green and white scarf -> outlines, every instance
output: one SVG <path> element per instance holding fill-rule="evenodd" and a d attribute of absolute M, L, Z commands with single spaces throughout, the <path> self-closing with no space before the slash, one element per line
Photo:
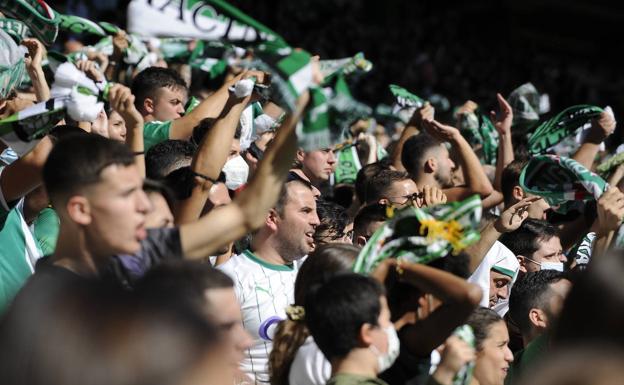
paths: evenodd
<path fill-rule="evenodd" d="M 337 151 L 336 158 L 337 156 L 337 163 L 335 172 L 332 176 L 334 185 L 341 184 L 354 184 L 357 176 L 358 171 L 362 168 L 357 151 L 356 145 L 351 145 L 347 147 Z"/>
<path fill-rule="evenodd" d="M 481 217 L 482 209 L 481 199 L 475 195 L 461 202 L 455 202 L 426 208 L 406 207 L 393 213 L 392 217 L 375 232 L 359 254 L 353 266 L 353 271 L 364 274 L 370 274 L 382 260 L 389 258 L 396 258 L 407 262 L 425 264 L 439 258 L 447 256 L 451 252 L 456 253 L 477 241 L 481 237 L 477 229 Z"/>
<path fill-rule="evenodd" d="M 345 75 L 349 75 L 358 72 L 370 72 L 374 64 L 365 58 L 363 53 L 360 52 L 353 56 L 353 57 L 341 59 L 324 60 L 320 60 L 319 63 L 320 70 L 326 80 L 338 74 Z"/>
<path fill-rule="evenodd" d="M 162 0 L 132 0 L 128 6 L 128 31 L 144 36 L 157 37 L 174 37 L 195 38 L 214 41 L 226 41 L 235 43 L 239 45 L 252 45 L 264 41 L 268 41 L 283 48 L 287 46 L 283 38 L 264 25 L 223 0 L 180 0 L 176 1 Z"/>
<path fill-rule="evenodd" d="M 520 185 L 526 192 L 543 197 L 551 206 L 560 206 L 557 212 L 566 213 L 569 209 L 569 203 L 576 201 L 589 201 L 598 199 L 607 189 L 608 185 L 601 177 L 590 171 L 573 159 L 551 155 L 540 155 L 531 158 L 520 174 Z"/>
<path fill-rule="evenodd" d="M 82 34 L 84 33 L 101 37 L 107 36 L 107 32 L 98 24 L 88 19 L 77 16 L 71 15 L 60 15 L 61 23 L 60 21 L 59 28 L 62 30 L 75 34 Z"/>
<path fill-rule="evenodd" d="M 4 31 L 13 38 L 18 45 L 24 39 L 28 36 L 29 32 L 28 27 L 23 23 L 17 20 L 6 18 L 0 18 L 0 29 Z"/>
<path fill-rule="evenodd" d="M 604 176 L 608 175 L 610 171 L 618 166 L 624 162 L 624 152 L 620 152 L 597 166 L 596 170 L 602 175 Z"/>
<path fill-rule="evenodd" d="M 515 127 L 519 126 L 527 128 L 536 123 L 539 119 L 539 113 L 540 95 L 532 83 L 525 83 L 512 91 L 507 100 L 513 111 L 513 121 L 512 125 Z"/>
<path fill-rule="evenodd" d="M 0 99 L 5 99 L 15 88 L 19 86 L 26 72 L 24 60 L 22 52 L 13 39 L 7 33 L 0 29 Z"/>
<path fill-rule="evenodd" d="M 46 45 L 51 45 L 57 37 L 61 16 L 57 13 L 47 4 L 42 0 L 0 0 L 0 12 L 12 18 L 20 21 L 27 25 L 31 33 Z"/>
<path fill-rule="evenodd" d="M 596 117 L 602 113 L 603 109 L 599 107 L 590 105 L 578 105 L 567 108 L 555 116 L 538 125 L 529 139 L 528 145 L 530 153 L 534 155 L 543 153 L 551 147 L 557 144 L 563 139 L 570 136 L 575 135 L 576 131 L 591 120 L 592 118 Z"/>
<path fill-rule="evenodd" d="M 416 109 L 421 107 L 425 104 L 425 100 L 410 92 L 404 88 L 394 84 L 391 84 L 389 87 L 391 92 L 396 99 L 395 112 L 402 109 Z"/>
<path fill-rule="evenodd" d="M 499 143 L 499 134 L 490 118 L 477 109 L 475 112 L 465 113 L 461 115 L 459 120 L 460 132 L 472 146 L 482 145 L 482 162 L 485 164 L 494 165 L 496 162 Z"/>
<path fill-rule="evenodd" d="M 455 375 L 452 382 L 453 385 L 469 385 L 471 382 L 475 364 L 475 361 L 471 361 L 466 364 L 462 366 L 458 372 Z M 454 330 L 452 334 L 458 337 L 472 348 L 476 348 L 476 341 L 473 329 L 470 325 L 465 324 L 458 327 Z"/>

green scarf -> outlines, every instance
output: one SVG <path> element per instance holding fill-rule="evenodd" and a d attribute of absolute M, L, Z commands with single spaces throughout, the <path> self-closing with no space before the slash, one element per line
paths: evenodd
<path fill-rule="evenodd" d="M 569 136 L 574 135 L 576 131 L 590 120 L 604 112 L 602 108 L 590 105 L 578 105 L 567 108 L 555 116 L 538 125 L 529 139 L 528 145 L 530 153 L 534 155 L 543 153 L 551 147 L 557 144 L 563 139 Z"/>
<path fill-rule="evenodd" d="M 363 53 L 360 52 L 350 58 L 327 60 L 320 60 L 319 63 L 320 70 L 326 80 L 331 79 L 331 77 L 338 75 L 349 75 L 358 72 L 370 72 L 374 64 L 365 58 Z"/>
<path fill-rule="evenodd" d="M 362 166 L 359 159 L 356 146 L 351 145 L 347 147 L 337 151 L 336 158 L 337 156 L 337 164 L 336 169 L 333 175 L 333 181 L 335 185 L 340 184 L 354 184 L 358 173 Z"/>
<path fill-rule="evenodd" d="M 425 100 L 397 85 L 391 84 L 389 87 L 391 92 L 396 99 L 396 103 L 399 109 L 412 108 L 420 108 L 425 104 Z"/>
<path fill-rule="evenodd" d="M 474 369 L 475 363 L 474 361 L 470 361 L 461 368 L 454 376 L 452 384 L 455 385 L 469 385 L 471 382 Z M 476 341 L 473 329 L 470 325 L 465 324 L 458 327 L 453 331 L 453 335 L 458 337 L 472 348 L 476 348 Z"/>
<path fill-rule="evenodd" d="M 477 241 L 481 237 L 477 229 L 481 217 L 482 207 L 481 199 L 475 195 L 461 202 L 455 202 L 426 208 L 406 207 L 393 213 L 392 217 L 375 232 L 359 254 L 353 266 L 353 271 L 364 274 L 370 274 L 382 260 L 389 258 L 396 258 L 412 263 L 426 264 L 436 259 L 447 256 L 451 252 L 456 253 Z"/>
<path fill-rule="evenodd" d="M 496 163 L 499 140 L 499 134 L 490 118 L 477 109 L 475 112 L 461 114 L 459 121 L 459 130 L 469 143 L 474 146 L 482 145 L 482 163 L 492 165 Z"/>
<path fill-rule="evenodd" d="M 62 30 L 75 34 L 81 34 L 85 33 L 101 37 L 107 36 L 107 32 L 97 23 L 82 17 L 71 15 L 60 15 L 61 23 L 60 21 L 59 28 Z"/>
<path fill-rule="evenodd" d="M 47 45 L 51 45 L 57 37 L 59 25 L 61 21 L 61 16 L 57 13 L 47 4 L 42 0 L 0 0 L 0 12 L 12 18 L 20 21 L 27 25 L 31 33 L 43 43 Z"/>
<path fill-rule="evenodd" d="M 513 111 L 513 126 L 528 127 L 536 123 L 539 119 L 539 111 L 540 95 L 532 83 L 525 83 L 517 88 L 508 96 L 507 100 Z"/>
<path fill-rule="evenodd" d="M 19 86 L 26 72 L 24 60 L 23 56 L 17 45 L 9 35 L 1 29 L 0 32 L 0 99 L 5 99 L 15 88 Z"/>
<path fill-rule="evenodd" d="M 8 34 L 12 37 L 18 45 L 22 40 L 28 36 L 29 31 L 27 26 L 23 23 L 17 20 L 5 18 L 0 18 L 0 29 L 4 30 Z"/>
<path fill-rule="evenodd" d="M 602 175 L 607 175 L 610 171 L 618 166 L 623 163 L 624 163 L 624 152 L 615 155 L 597 166 L 597 171 Z"/>
<path fill-rule="evenodd" d="M 540 155 L 532 157 L 522 171 L 519 183 L 526 192 L 543 197 L 551 206 L 561 205 L 558 211 L 563 213 L 567 212 L 574 201 L 588 201 L 598 199 L 609 186 L 603 179 L 572 159 L 553 155 Z"/>

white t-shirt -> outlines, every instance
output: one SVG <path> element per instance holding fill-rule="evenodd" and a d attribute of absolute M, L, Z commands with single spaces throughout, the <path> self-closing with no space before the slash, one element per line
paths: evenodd
<path fill-rule="evenodd" d="M 325 385 L 331 376 L 331 365 L 320 350 L 311 336 L 309 336 L 304 343 L 298 350 L 291 366 L 289 373 L 289 385 Z"/>
<path fill-rule="evenodd" d="M 234 281 L 234 286 L 237 298 L 240 304 L 244 327 L 251 335 L 254 340 L 253 346 L 249 349 L 242 363 L 242 370 L 254 380 L 256 384 L 269 384 L 268 360 L 272 347 L 272 337 L 278 322 L 286 318 L 285 308 L 294 302 L 294 285 L 296 276 L 303 259 L 294 262 L 291 266 L 271 264 L 259 258 L 247 249 L 241 254 L 233 256 L 225 263 L 217 267 L 230 276 Z"/>

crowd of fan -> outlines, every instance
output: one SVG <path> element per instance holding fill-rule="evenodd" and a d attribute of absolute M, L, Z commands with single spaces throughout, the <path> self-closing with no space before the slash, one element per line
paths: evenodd
<path fill-rule="evenodd" d="M 105 105 L 94 121 L 75 121 L 68 117 L 20 158 L 0 141 L 0 377 L 5 384 L 59 385 L 328 384 L 608 384 L 620 379 L 624 345 L 622 280 L 624 261 L 611 242 L 624 217 L 624 194 L 620 190 L 624 166 L 616 167 L 609 180 L 610 187 L 600 198 L 563 217 L 546 200 L 525 190 L 519 178 L 528 161 L 525 138 L 515 132 L 514 109 L 500 93 L 491 119 L 499 140 L 495 164 L 484 165 L 482 153 L 459 129 L 462 114 L 474 112 L 477 104 L 468 100 L 443 122 L 436 120 L 430 103 L 415 109 L 405 122 L 387 120 L 374 126 L 366 119 L 350 122 L 347 145 L 305 151 L 297 145 L 296 130 L 310 100 L 305 91 L 291 113 L 254 92 L 241 98 L 232 90 L 239 81 L 252 78 L 264 84 L 267 73 L 230 64 L 221 84 L 199 81 L 187 67 L 160 60 L 147 69 L 128 71 L 120 58 L 129 41 L 122 30 L 113 37 L 113 53 L 78 60 L 74 66 L 95 82 L 114 82 Z M 426 210 L 475 196 L 481 199 L 480 239 L 462 250 L 420 265 L 397 257 L 381 260 L 368 275 L 354 272 L 354 262 L 393 214 L 411 207 Z M 50 98 L 51 77 L 42 68 L 47 51 L 36 38 L 22 40 L 28 52 L 25 63 L 31 83 L 0 98 L 0 119 Z M 596 116 L 570 157 L 591 170 L 608 155 L 600 146 L 615 130 L 614 116 L 605 111 Z M 239 126 L 245 110 L 256 102 L 262 106 L 261 118 L 269 122 L 247 142 Z M 360 167 L 355 180 L 335 181 L 340 152 L 353 145 Z M 575 246 L 592 233 L 591 258 L 581 265 L 575 257 Z M 67 40 L 64 54 L 83 49 L 80 40 Z M 186 106 L 191 95 L 200 101 L 191 111 Z"/>

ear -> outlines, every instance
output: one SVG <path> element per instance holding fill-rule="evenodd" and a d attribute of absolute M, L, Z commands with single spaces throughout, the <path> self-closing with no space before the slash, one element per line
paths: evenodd
<path fill-rule="evenodd" d="M 529 319 L 532 325 L 537 328 L 544 329 L 547 327 L 547 319 L 546 315 L 541 309 L 533 308 L 529 310 Z"/>
<path fill-rule="evenodd" d="M 265 223 L 265 225 L 269 228 L 274 232 L 276 232 L 280 219 L 279 215 L 275 209 L 271 209 L 267 215 Z"/>
<path fill-rule="evenodd" d="M 515 200 L 519 201 L 523 199 L 524 199 L 525 195 L 524 190 L 518 185 L 517 185 L 513 187 L 512 191 L 512 195 Z"/>
<path fill-rule="evenodd" d="M 296 156 L 296 160 L 300 163 L 302 163 L 305 157 L 305 151 L 304 153 L 303 149 L 299 148 L 297 151 Z"/>
<path fill-rule="evenodd" d="M 372 333 L 373 327 L 371 324 L 365 323 L 360 327 L 360 329 L 358 341 L 362 347 L 367 347 L 373 344 L 373 338 Z"/>
<path fill-rule="evenodd" d="M 524 273 L 527 273 L 526 266 L 525 267 L 526 261 L 524 256 L 518 255 L 517 257 L 519 264 L 519 270 Z"/>
<path fill-rule="evenodd" d="M 85 197 L 76 195 L 78 196 L 72 196 L 68 201 L 66 205 L 66 209 L 68 214 L 72 221 L 79 225 L 88 225 L 91 223 L 92 219 L 90 211 L 90 206 L 88 201 Z"/>
<path fill-rule="evenodd" d="M 429 157 L 425 162 L 424 167 L 424 171 L 427 173 L 435 173 L 435 172 L 437 169 L 437 162 L 435 158 L 433 157 Z"/>
<path fill-rule="evenodd" d="M 382 198 L 378 200 L 378 203 L 382 205 L 388 205 L 390 203 L 388 199 L 386 198 Z"/>
<path fill-rule="evenodd" d="M 356 245 L 362 247 L 367 244 L 367 239 L 363 236 L 357 236 L 356 240 L 355 241 Z"/>
<path fill-rule="evenodd" d="M 153 99 L 151 98 L 145 98 L 143 103 L 143 107 L 144 111 L 148 114 L 153 114 L 155 110 L 155 103 Z"/>

